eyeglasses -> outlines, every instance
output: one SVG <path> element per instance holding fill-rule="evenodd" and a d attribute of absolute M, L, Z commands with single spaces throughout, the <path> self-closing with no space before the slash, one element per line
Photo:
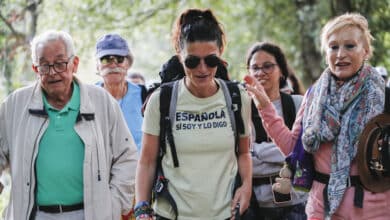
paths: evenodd
<path fill-rule="evenodd" d="M 38 66 L 37 65 L 37 69 L 40 75 L 50 75 L 50 68 L 53 68 L 54 72 L 54 74 L 56 74 L 64 72 L 67 70 L 67 65 L 69 62 L 74 56 L 70 56 L 66 62 L 54 62 L 51 66 L 50 64 L 46 64 Z"/>
<path fill-rule="evenodd" d="M 185 60 L 184 62 L 186 67 L 190 69 L 194 69 L 195 68 L 199 65 L 202 58 L 201 58 L 197 56 L 189 55 Z M 215 67 L 221 62 L 219 58 L 214 54 L 204 57 L 203 59 L 205 63 L 208 67 L 213 68 Z"/>
<path fill-rule="evenodd" d="M 125 58 L 124 56 L 114 55 L 107 55 L 100 58 L 100 60 L 101 64 L 105 65 L 110 64 L 115 61 L 115 63 L 120 64 L 124 62 Z"/>
<path fill-rule="evenodd" d="M 268 74 L 272 73 L 274 69 L 277 64 L 271 63 L 266 63 L 261 67 L 254 65 L 249 68 L 253 73 L 256 73 L 260 71 L 260 70 L 264 73 Z"/>

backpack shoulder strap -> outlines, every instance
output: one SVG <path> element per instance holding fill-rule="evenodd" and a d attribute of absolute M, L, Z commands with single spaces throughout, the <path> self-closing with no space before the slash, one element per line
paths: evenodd
<path fill-rule="evenodd" d="M 174 113 L 176 109 L 178 81 L 173 81 L 175 82 L 170 82 L 162 84 L 160 90 L 160 148 L 161 152 L 159 153 L 161 158 L 166 152 L 166 140 L 168 140 L 175 168 L 179 166 L 179 164 L 175 144 L 173 139 L 172 130 L 172 125 L 174 117 Z"/>
<path fill-rule="evenodd" d="M 280 93 L 282 108 L 283 116 L 285 124 L 291 129 L 294 123 L 296 116 L 296 111 L 294 101 L 291 95 L 281 92 Z"/>
<path fill-rule="evenodd" d="M 165 83 L 161 85 L 160 86 L 160 133 L 160 137 L 159 135 L 160 141 L 160 151 L 162 151 L 162 155 L 166 153 L 166 145 L 165 140 L 166 140 L 165 136 L 166 130 L 165 132 L 166 125 L 165 127 L 166 119 L 167 115 L 168 117 L 169 111 L 169 105 L 171 97 L 173 83 Z"/>
<path fill-rule="evenodd" d="M 258 110 L 253 101 L 251 101 L 251 109 L 252 115 L 251 113 L 252 122 L 255 132 L 255 141 L 256 143 L 260 143 L 267 140 L 267 134 L 262 124 L 262 120 L 258 112 Z"/>
<path fill-rule="evenodd" d="M 175 220 L 177 220 L 178 212 L 177 204 L 168 189 L 168 179 L 166 179 L 162 168 L 162 159 L 166 152 L 166 140 L 168 140 L 175 168 L 179 166 L 177 155 L 172 133 L 172 121 L 170 115 L 176 111 L 177 94 L 178 80 L 173 82 L 163 83 L 160 87 L 160 144 L 160 151 L 157 160 L 156 176 L 156 180 L 154 186 L 155 198 L 162 197 L 166 199 L 171 206 L 175 214 Z"/>
<path fill-rule="evenodd" d="M 241 109 L 242 107 L 240 91 L 237 82 L 219 80 L 221 87 L 223 90 L 227 106 L 229 112 L 229 116 L 231 120 L 232 124 L 232 128 L 235 135 L 235 150 L 237 154 L 238 152 L 239 138 L 239 134 L 244 134 L 245 130 L 243 120 L 241 114 Z"/>
<path fill-rule="evenodd" d="M 280 92 L 281 100 L 281 102 L 283 115 L 284 123 L 291 129 L 294 123 L 296 116 L 296 111 L 294 101 L 291 95 Z M 268 136 L 263 126 L 261 118 L 256 107 L 252 100 L 252 119 L 256 134 L 255 133 L 256 138 L 255 141 L 256 143 L 260 143 L 264 141 L 267 141 Z"/>
<path fill-rule="evenodd" d="M 146 107 L 151 95 L 153 94 L 156 89 L 160 87 L 161 84 L 159 83 L 153 83 L 147 90 L 145 87 L 146 91 L 145 96 L 145 100 L 143 100 L 143 102 L 141 110 L 142 116 L 144 116 L 144 114 Z M 141 94 L 141 98 L 143 98 L 144 94 Z"/>
<path fill-rule="evenodd" d="M 244 123 L 242 118 L 241 111 L 242 107 L 240 90 L 238 86 L 239 83 L 230 81 L 223 81 L 227 83 L 226 84 L 232 101 L 232 109 L 234 112 L 235 117 L 236 127 L 238 134 L 244 134 L 245 132 Z"/>
<path fill-rule="evenodd" d="M 390 114 L 390 89 L 389 87 L 385 87 L 385 101 L 384 112 Z"/>
<path fill-rule="evenodd" d="M 146 93 L 148 93 L 146 87 L 143 85 L 139 85 L 141 89 L 141 99 L 142 103 L 144 103 L 148 94 Z"/>

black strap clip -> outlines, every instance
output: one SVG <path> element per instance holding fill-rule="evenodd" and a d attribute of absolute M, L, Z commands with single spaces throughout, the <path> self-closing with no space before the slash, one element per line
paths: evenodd
<path fill-rule="evenodd" d="M 155 186 L 155 189 L 154 189 L 156 193 L 161 193 L 164 189 L 164 187 L 166 187 L 167 182 L 168 184 L 168 180 L 163 176 L 159 176 Z"/>

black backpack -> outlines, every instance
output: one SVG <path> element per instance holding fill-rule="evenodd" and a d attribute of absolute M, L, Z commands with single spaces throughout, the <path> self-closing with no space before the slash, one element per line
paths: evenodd
<path fill-rule="evenodd" d="M 148 93 L 146 86 L 142 85 L 139 85 L 141 89 L 141 97 L 142 103 L 144 103 L 147 97 L 147 93 Z"/>
<path fill-rule="evenodd" d="M 390 88 L 388 87 L 386 87 L 385 90 L 385 102 L 384 113 L 390 114 Z"/>
<path fill-rule="evenodd" d="M 296 111 L 294 101 L 291 95 L 281 92 L 280 91 L 280 96 L 281 100 L 283 116 L 284 121 L 288 128 L 291 129 L 295 121 L 296 115 Z M 267 133 L 266 133 L 262 123 L 262 120 L 255 105 L 253 101 L 252 102 L 252 120 L 255 130 L 255 141 L 256 143 L 260 143 L 264 141 L 267 141 L 268 137 Z"/>
<path fill-rule="evenodd" d="M 382 140 L 382 142 L 381 146 L 379 150 L 381 157 L 380 156 L 382 165 L 383 163 L 384 170 L 382 174 L 386 177 L 390 177 L 390 125 L 388 125 L 380 129 L 380 136 Z M 390 88 L 386 86 L 385 95 L 385 102 L 384 113 L 390 115 Z M 370 169 L 370 174 L 374 176 L 378 175 L 374 171 Z"/>
<path fill-rule="evenodd" d="M 160 137 L 159 144 L 160 148 L 157 160 L 157 164 L 155 181 L 153 189 L 153 199 L 161 197 L 167 200 L 173 209 L 177 220 L 178 212 L 176 203 L 168 190 L 168 179 L 165 178 L 161 163 L 162 159 L 166 152 L 166 143 L 168 140 L 175 168 L 179 166 L 179 160 L 177 156 L 176 149 L 172 133 L 172 128 L 171 119 L 175 111 L 176 107 L 178 80 L 184 77 L 184 69 L 177 57 L 178 56 L 173 56 L 168 62 L 164 64 L 162 70 L 159 74 L 162 80 L 162 84 L 159 85 L 160 91 Z M 241 107 L 242 107 L 239 87 L 237 82 L 228 81 L 227 70 L 225 66 L 222 64 L 218 66 L 216 77 L 221 78 L 220 83 L 225 95 L 225 99 L 229 110 L 229 116 L 231 120 L 233 129 L 235 134 L 235 149 L 236 155 L 238 154 L 239 134 L 244 134 L 244 124 L 241 115 Z"/>

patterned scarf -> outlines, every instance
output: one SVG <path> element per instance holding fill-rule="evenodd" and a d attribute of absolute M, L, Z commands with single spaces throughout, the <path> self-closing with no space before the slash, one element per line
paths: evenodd
<path fill-rule="evenodd" d="M 356 75 L 339 87 L 329 68 L 325 70 L 308 95 L 303 120 L 303 132 L 302 139 L 305 150 L 312 153 L 317 151 L 322 143 L 331 141 L 333 143 L 331 159 L 331 171 L 328 186 L 328 196 L 329 206 L 325 208 L 325 216 L 331 216 L 338 208 L 346 189 L 351 163 L 356 155 L 359 135 L 367 122 L 373 117 L 382 112 L 384 108 L 385 92 L 385 87 L 384 82 L 372 67 L 367 65 L 363 65 Z"/>

